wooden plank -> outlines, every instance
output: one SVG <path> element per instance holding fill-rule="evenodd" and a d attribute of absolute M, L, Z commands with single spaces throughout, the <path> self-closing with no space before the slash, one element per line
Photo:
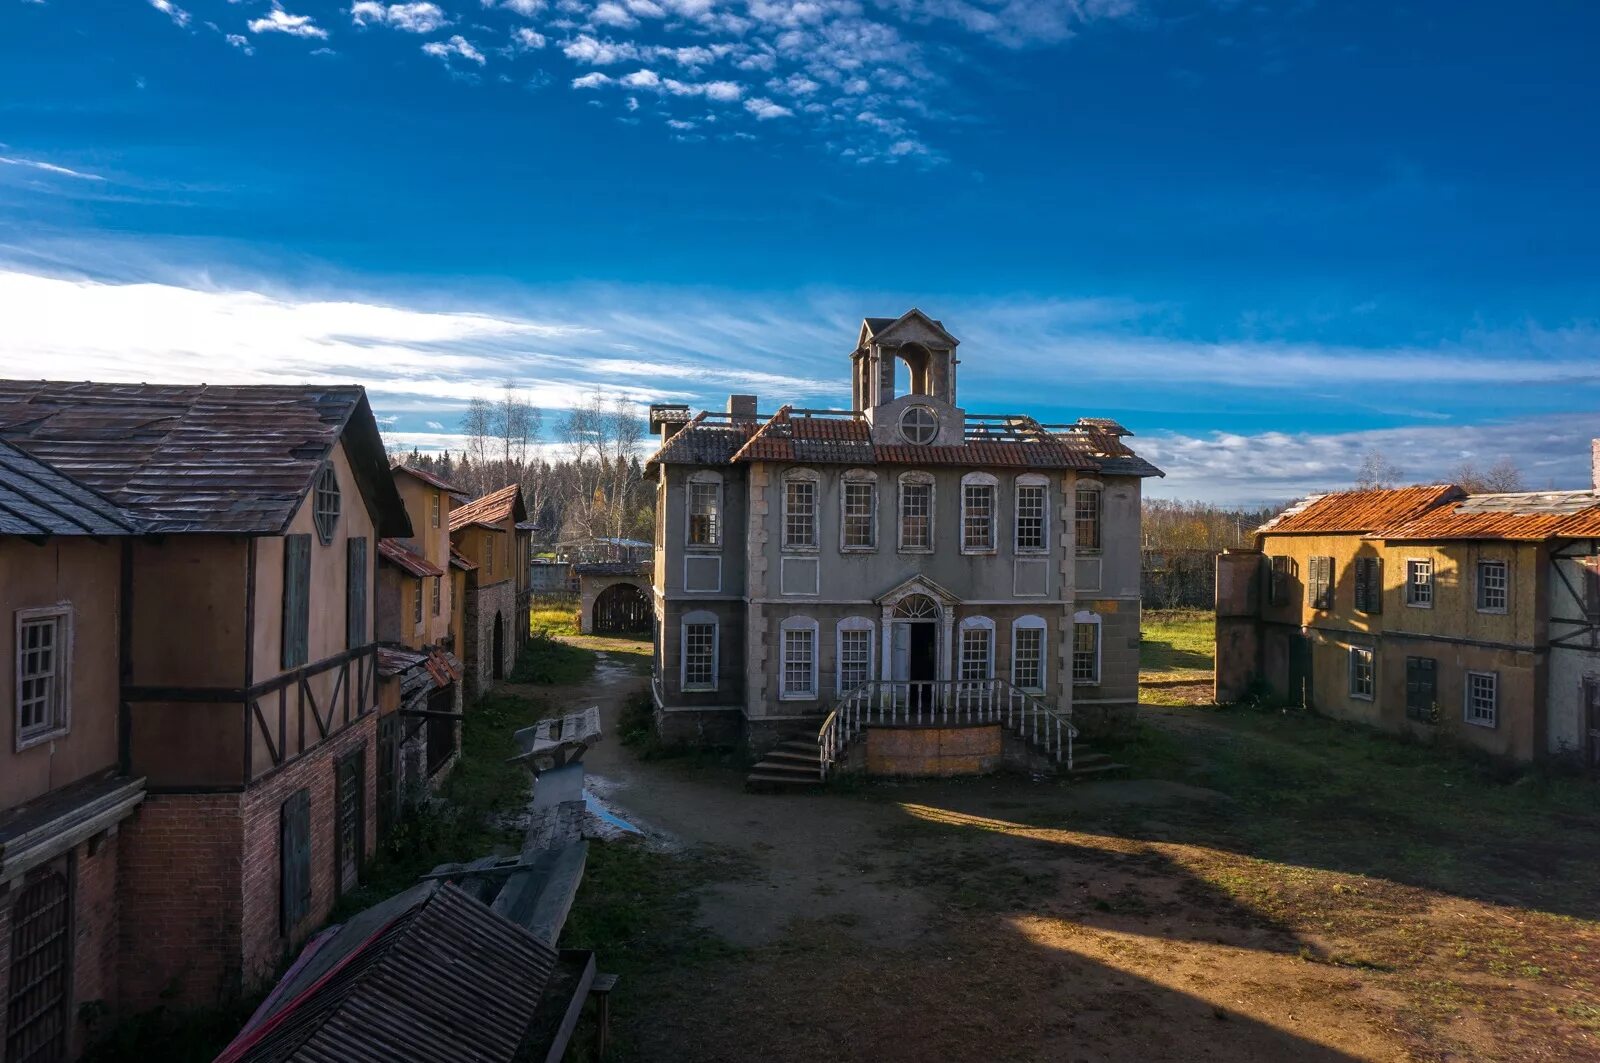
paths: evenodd
<path fill-rule="evenodd" d="M 588 845 L 587 841 L 579 841 L 540 857 L 540 863 L 548 860 L 547 869 L 532 869 L 512 875 L 492 906 L 493 911 L 523 926 L 541 940 L 554 946 L 566 921 L 584 871 Z"/>
<path fill-rule="evenodd" d="M 560 1063 L 564 1058 L 573 1033 L 577 1026 L 583 1006 L 587 999 L 595 977 L 596 967 L 594 952 L 586 950 L 562 950 L 561 956 L 564 961 L 582 963 L 582 971 L 567 1006 L 565 1014 L 546 1055 L 546 1063 Z"/>

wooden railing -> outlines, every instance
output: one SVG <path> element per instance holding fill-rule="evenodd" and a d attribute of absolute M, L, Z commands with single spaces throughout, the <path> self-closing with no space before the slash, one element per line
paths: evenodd
<path fill-rule="evenodd" d="M 976 680 L 925 681 L 869 681 L 843 695 L 819 727 L 818 740 L 822 776 L 824 780 L 856 736 L 870 726 L 956 725 L 998 723 L 1072 769 L 1073 741 L 1079 734 L 1068 717 L 1048 705 L 1042 699 L 999 678 Z"/>

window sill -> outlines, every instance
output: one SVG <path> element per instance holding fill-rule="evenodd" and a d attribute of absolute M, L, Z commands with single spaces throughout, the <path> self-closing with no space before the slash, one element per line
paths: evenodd
<path fill-rule="evenodd" d="M 1476 612 L 1483 615 L 1508 615 L 1508 608 L 1477 608 Z"/>
<path fill-rule="evenodd" d="M 1103 548 L 1075 548 L 1075 556 L 1100 556 L 1103 552 Z"/>
<path fill-rule="evenodd" d="M 700 685 L 684 685 L 680 686 L 680 693 L 701 693 L 714 692 L 718 689 L 716 685 Z"/>
<path fill-rule="evenodd" d="M 1433 607 L 1431 603 L 1427 603 L 1411 602 L 1409 601 L 1404 604 L 1409 608 L 1423 610 L 1431 610 Z"/>
<path fill-rule="evenodd" d="M 1375 696 L 1368 694 L 1360 694 L 1352 692 L 1348 695 L 1349 699 L 1371 703 L 1375 700 Z"/>
<path fill-rule="evenodd" d="M 1074 687 L 1091 687 L 1100 685 L 1100 681 L 1097 677 L 1096 679 L 1075 679 L 1071 682 Z"/>
<path fill-rule="evenodd" d="M 19 753 L 30 748 L 49 743 L 66 736 L 70 733 L 70 725 L 25 737 L 18 737 L 14 747 L 15 751 Z"/>
<path fill-rule="evenodd" d="M 1050 553 L 1049 547 L 1030 547 L 1024 548 L 1020 547 L 1016 547 L 1013 552 L 1020 557 L 1048 557 Z"/>
<path fill-rule="evenodd" d="M 997 556 L 998 552 L 997 548 L 991 547 L 962 547 L 960 553 L 966 556 Z"/>
<path fill-rule="evenodd" d="M 815 693 L 786 693 L 780 694 L 779 701 L 815 701 L 819 700 L 819 695 Z"/>
<path fill-rule="evenodd" d="M 1482 721 L 1467 719 L 1463 721 L 1468 725 L 1491 730 L 1497 729 L 1497 721 Z"/>
<path fill-rule="evenodd" d="M 719 544 L 715 545 L 705 544 L 685 544 L 685 548 L 686 552 L 697 554 L 709 554 L 713 555 L 721 553 L 723 547 Z"/>
<path fill-rule="evenodd" d="M 898 548 L 897 552 L 901 554 L 916 554 L 925 555 L 932 554 L 936 551 L 931 547 L 905 547 L 903 546 Z"/>
<path fill-rule="evenodd" d="M 844 554 L 873 554 L 877 552 L 876 546 L 840 546 L 840 552 Z"/>
<path fill-rule="evenodd" d="M 820 548 L 816 546 L 805 546 L 785 545 L 780 548 L 782 553 L 788 555 L 793 555 L 814 556 L 820 554 Z"/>

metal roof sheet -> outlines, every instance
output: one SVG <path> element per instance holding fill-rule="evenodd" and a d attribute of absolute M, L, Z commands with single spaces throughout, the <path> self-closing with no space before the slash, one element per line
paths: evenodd
<path fill-rule="evenodd" d="M 398 540 L 389 538 L 379 539 L 378 548 L 380 558 L 393 564 L 412 575 L 420 578 L 424 577 L 443 576 L 443 569 L 411 550 Z"/>
<path fill-rule="evenodd" d="M 1257 534 L 1312 534 L 1371 533 L 1400 524 L 1448 501 L 1465 496 L 1459 487 L 1443 484 L 1380 490 L 1346 492 L 1309 496 L 1259 528 Z"/>
<path fill-rule="evenodd" d="M 1600 533 L 1600 495 L 1592 491 L 1475 494 L 1436 508 L 1377 532 L 1376 537 L 1393 540 L 1461 539 L 1523 541 L 1541 541 L 1552 538 L 1585 537 Z"/>
<path fill-rule="evenodd" d="M 474 562 L 468 559 L 453 546 L 450 552 L 450 564 L 454 567 L 467 572 L 476 570 L 479 566 Z"/>
<path fill-rule="evenodd" d="M 466 497 L 466 492 L 462 489 L 425 470 L 402 464 L 394 465 L 392 471 L 398 474 L 407 474 L 413 477 L 451 494 Z"/>

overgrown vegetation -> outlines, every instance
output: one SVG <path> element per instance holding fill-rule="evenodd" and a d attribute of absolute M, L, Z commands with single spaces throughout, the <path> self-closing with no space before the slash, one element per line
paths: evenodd
<path fill-rule="evenodd" d="M 593 651 L 570 644 L 554 637 L 542 630 L 537 630 L 530 638 L 509 678 L 512 683 L 544 685 L 569 685 L 583 682 L 593 674 L 597 658 Z"/>

